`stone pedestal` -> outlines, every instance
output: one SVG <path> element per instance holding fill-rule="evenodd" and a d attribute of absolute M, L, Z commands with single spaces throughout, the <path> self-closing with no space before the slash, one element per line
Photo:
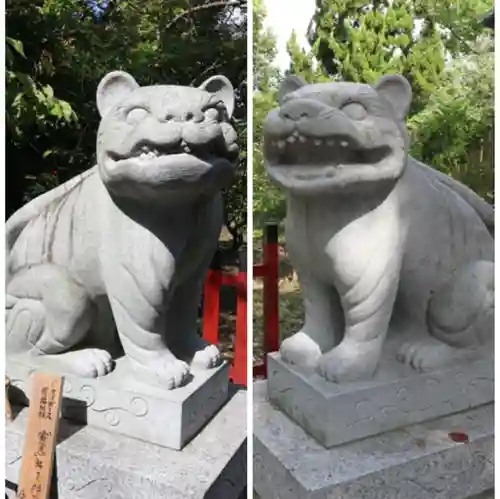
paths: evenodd
<path fill-rule="evenodd" d="M 62 419 L 60 425 L 58 443 L 56 450 L 56 466 L 58 497 L 62 499 L 166 499 L 238 499 L 246 483 L 246 393 L 241 391 L 236 393 L 208 423 L 181 451 L 177 451 L 94 427 L 75 423 Z M 27 409 L 16 406 L 14 421 L 8 424 L 6 430 L 6 480 L 12 489 L 18 481 L 27 415 Z M 170 424 L 165 421 L 164 429 Z"/>
<path fill-rule="evenodd" d="M 406 426 L 402 428 L 327 449 L 306 433 L 303 429 L 269 401 L 267 394 L 267 381 L 254 384 L 254 487 L 260 499 L 468 499 L 494 488 L 493 448 L 494 411 L 492 403 L 428 422 Z M 453 429 L 467 432 L 470 443 L 456 443 L 447 436 Z"/>
<path fill-rule="evenodd" d="M 492 358 L 464 361 L 442 370 L 423 374 L 397 361 L 396 356 L 400 341 L 392 341 L 387 344 L 380 367 L 374 378 L 369 381 L 337 384 L 329 382 L 317 374 L 300 370 L 283 361 L 279 353 L 268 355 L 268 387 L 270 400 L 324 446 L 328 448 L 416 423 L 420 423 L 492 402 L 494 398 L 494 364 Z"/>
<path fill-rule="evenodd" d="M 397 343 L 389 342 L 376 377 L 369 381 L 335 384 L 327 381 L 315 373 L 301 370 L 284 362 L 278 352 L 268 356 L 268 381 L 254 384 L 254 487 L 261 499 L 421 499 L 470 499 L 493 489 L 494 387 L 493 358 L 469 359 L 442 370 L 421 374 L 398 362 L 395 357 Z M 469 443 L 455 442 L 450 437 L 450 432 L 463 432 L 469 437 Z"/>
<path fill-rule="evenodd" d="M 117 361 L 114 371 L 104 377 L 95 379 L 64 375 L 62 414 L 66 418 L 114 433 L 133 437 L 148 442 L 173 449 L 179 450 L 194 436 L 221 407 L 226 402 L 228 395 L 228 367 L 225 363 L 215 369 L 192 371 L 192 378 L 187 385 L 173 390 L 165 390 L 149 386 L 135 380 L 126 358 L 122 358 Z M 12 387 L 10 397 L 14 403 L 26 403 L 29 396 L 29 379 L 34 367 L 10 358 L 7 362 L 7 374 L 10 378 Z"/>

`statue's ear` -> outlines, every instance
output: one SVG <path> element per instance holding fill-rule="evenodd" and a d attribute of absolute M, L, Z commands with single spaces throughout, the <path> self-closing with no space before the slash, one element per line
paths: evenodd
<path fill-rule="evenodd" d="M 282 82 L 279 89 L 278 94 L 278 101 L 281 105 L 284 97 L 288 94 L 297 90 L 302 87 L 307 85 L 307 82 L 302 77 L 295 75 L 287 75 Z"/>
<path fill-rule="evenodd" d="M 235 96 L 234 89 L 229 79 L 222 75 L 218 75 L 209 78 L 199 86 L 199 89 L 204 90 L 214 95 L 224 103 L 229 118 L 231 118 L 234 111 L 235 103 Z"/>
<path fill-rule="evenodd" d="M 404 120 L 409 110 L 412 98 L 412 92 L 410 84 L 403 76 L 397 75 L 383 75 L 373 86 L 377 93 L 381 96 L 391 105 L 398 120 Z"/>
<path fill-rule="evenodd" d="M 97 107 L 101 117 L 103 117 L 113 106 L 126 97 L 126 95 L 139 88 L 139 85 L 131 75 L 122 71 L 114 71 L 107 74 L 101 81 L 98 86 L 96 99 L 97 103 Z"/>

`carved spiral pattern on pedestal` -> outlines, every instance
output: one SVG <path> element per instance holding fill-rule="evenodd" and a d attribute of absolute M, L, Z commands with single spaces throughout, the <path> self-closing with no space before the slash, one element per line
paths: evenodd
<path fill-rule="evenodd" d="M 122 411 L 132 415 L 138 418 L 146 416 L 148 412 L 148 405 L 147 401 L 140 397 L 134 396 L 129 400 L 129 407 L 122 407 L 118 406 L 98 408 L 92 406 L 92 411 L 99 413 L 103 413 L 106 421 L 111 426 L 117 426 L 121 421 L 120 412 Z"/>
<path fill-rule="evenodd" d="M 85 401 L 87 407 L 91 407 L 96 401 L 96 395 L 95 388 L 89 385 L 82 385 L 80 389 L 80 393 L 82 397 L 83 401 Z"/>
<path fill-rule="evenodd" d="M 73 387 L 70 381 L 66 378 L 64 379 L 63 388 L 63 396 L 67 396 L 70 395 L 73 389 Z"/>

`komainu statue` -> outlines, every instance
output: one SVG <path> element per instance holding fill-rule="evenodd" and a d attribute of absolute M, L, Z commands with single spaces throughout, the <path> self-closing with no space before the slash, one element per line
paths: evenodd
<path fill-rule="evenodd" d="M 204 277 L 216 248 L 222 223 L 222 200 L 220 191 L 232 181 L 238 154 L 235 132 L 229 122 L 234 106 L 234 92 L 231 83 L 224 76 L 214 76 L 197 88 L 167 85 L 141 87 L 127 72 L 115 71 L 105 76 L 98 86 L 97 105 L 101 118 L 97 139 L 97 165 L 62 185 L 34 199 L 19 210 L 6 223 L 7 262 L 6 313 L 7 355 L 26 357 L 32 362 L 51 365 L 81 376 L 95 377 L 107 374 L 114 367 L 110 350 L 100 346 L 111 343 L 117 332 L 122 349 L 139 379 L 171 389 L 181 385 L 188 379 L 191 364 L 208 369 L 218 364 L 219 353 L 216 347 L 205 343 L 197 334 L 197 311 Z"/>
<path fill-rule="evenodd" d="M 281 343 L 281 356 L 290 363 L 316 369 L 323 377 L 335 382 L 368 379 L 375 374 L 388 331 L 406 335 L 399 348 L 398 359 L 420 371 L 433 370 L 447 365 L 467 353 L 482 351 L 493 341 L 494 289 L 494 270 L 493 208 L 464 185 L 408 156 L 409 140 L 404 121 L 411 102 L 411 87 L 403 77 L 386 75 L 373 85 L 342 82 L 310 84 L 293 75 L 284 80 L 279 95 L 279 108 L 270 112 L 264 125 L 265 157 L 268 174 L 287 192 L 286 242 L 291 261 L 298 273 L 305 306 L 305 323 L 302 329 Z"/>

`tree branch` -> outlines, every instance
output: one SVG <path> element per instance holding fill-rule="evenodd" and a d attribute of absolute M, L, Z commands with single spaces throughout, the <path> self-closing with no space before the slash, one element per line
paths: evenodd
<path fill-rule="evenodd" d="M 196 82 L 197 80 L 201 79 L 212 71 L 220 64 L 220 60 L 217 60 L 209 66 L 199 74 L 191 81 L 190 86 L 193 86 Z"/>
<path fill-rule="evenodd" d="M 165 27 L 166 30 L 170 28 L 179 21 L 185 17 L 189 16 L 198 11 L 218 7 L 241 6 L 242 2 L 241 0 L 221 0 L 199 5 L 191 8 L 181 13 L 173 18 Z"/>

